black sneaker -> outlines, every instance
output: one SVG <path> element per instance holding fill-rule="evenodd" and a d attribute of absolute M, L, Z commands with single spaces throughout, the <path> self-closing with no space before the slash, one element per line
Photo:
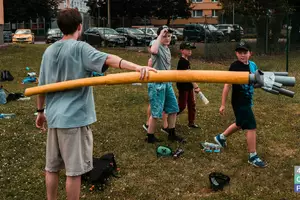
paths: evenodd
<path fill-rule="evenodd" d="M 168 134 L 168 128 L 163 128 L 162 126 L 161 130 L 162 132 Z"/>
<path fill-rule="evenodd" d="M 143 124 L 143 126 L 142 126 L 145 131 L 147 132 L 148 130 L 148 125 L 147 124 Z"/>
<path fill-rule="evenodd" d="M 183 138 L 177 135 L 168 135 L 168 140 L 173 141 L 171 142 L 176 141 L 180 143 L 186 143 L 186 140 Z"/>
<path fill-rule="evenodd" d="M 193 128 L 201 128 L 196 124 L 189 124 L 188 127 Z"/>
<path fill-rule="evenodd" d="M 145 141 L 148 143 L 152 143 L 153 144 L 154 143 L 161 142 L 163 141 L 157 138 L 158 137 L 152 136 L 154 137 L 149 137 L 145 138 Z"/>

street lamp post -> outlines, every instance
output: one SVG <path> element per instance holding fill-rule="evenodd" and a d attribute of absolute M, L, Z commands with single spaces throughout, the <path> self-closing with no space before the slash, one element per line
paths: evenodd
<path fill-rule="evenodd" d="M 235 24 L 235 4 L 233 2 L 233 24 Z"/>
<path fill-rule="evenodd" d="M 108 12 L 107 10 L 108 16 L 108 27 L 111 28 L 111 19 L 110 6 L 111 8 L 110 2 L 111 4 L 110 0 L 107 0 L 108 4 L 107 5 Z"/>
<path fill-rule="evenodd" d="M 4 40 L 3 42 L 3 36 L 4 20 L 4 11 L 3 4 L 3 0 L 0 0 L 0 45 L 3 44 Z"/>

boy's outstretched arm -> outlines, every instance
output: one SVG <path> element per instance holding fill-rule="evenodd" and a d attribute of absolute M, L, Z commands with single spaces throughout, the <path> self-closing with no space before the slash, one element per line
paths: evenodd
<path fill-rule="evenodd" d="M 222 99 L 221 106 L 219 110 L 220 114 L 223 115 L 224 115 L 225 111 L 226 100 L 231 87 L 231 84 L 224 84 L 224 86 L 222 94 Z"/>

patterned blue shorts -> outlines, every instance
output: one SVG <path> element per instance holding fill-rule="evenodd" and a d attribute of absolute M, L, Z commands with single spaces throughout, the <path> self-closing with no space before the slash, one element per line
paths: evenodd
<path fill-rule="evenodd" d="M 170 114 L 179 112 L 178 104 L 177 101 L 172 85 L 172 83 L 148 83 L 148 94 L 150 102 L 151 112 L 152 117 L 155 118 L 162 118 L 162 112 L 165 111 L 165 113 Z"/>

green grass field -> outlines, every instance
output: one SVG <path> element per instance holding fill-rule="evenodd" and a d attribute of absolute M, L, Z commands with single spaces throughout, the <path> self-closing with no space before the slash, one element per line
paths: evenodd
<path fill-rule="evenodd" d="M 139 86 L 127 85 L 105 86 L 98 86 L 94 88 L 95 103 L 98 121 L 92 125 L 94 136 L 94 156 L 99 157 L 105 153 L 112 152 L 116 155 L 116 160 L 121 170 L 121 179 L 113 178 L 104 191 L 89 192 L 88 188 L 83 184 L 81 195 L 83 199 L 95 200 L 102 199 L 152 200 L 172 199 L 185 200 L 203 199 L 207 200 L 224 199 L 232 200 L 237 199 L 245 200 L 256 199 L 263 200 L 300 199 L 300 195 L 294 194 L 294 166 L 300 166 L 299 145 L 300 119 L 300 88 L 298 83 L 293 89 L 296 93 L 294 98 L 273 95 L 258 89 L 256 90 L 254 111 L 256 116 L 258 131 L 257 150 L 260 156 L 268 163 L 268 167 L 264 169 L 255 168 L 247 163 L 247 151 L 245 133 L 238 132 L 228 139 L 228 148 L 220 153 L 204 153 L 200 147 L 200 142 L 205 141 L 213 142 L 213 137 L 218 133 L 224 130 L 234 119 L 229 98 L 225 117 L 218 115 L 223 84 L 198 84 L 211 103 L 205 105 L 197 98 L 197 114 L 196 121 L 202 129 L 191 129 L 187 127 L 187 111 L 180 115 L 177 122 L 177 132 L 187 138 L 188 142 L 182 147 L 186 152 L 178 159 L 156 157 L 156 145 L 144 143 L 145 133 L 141 126 L 146 120 L 146 110 L 148 102 L 146 84 Z M 46 134 L 35 128 L 36 97 L 32 97 L 30 101 L 16 101 L 0 106 L 0 113 L 16 113 L 17 117 L 13 119 L 0 119 L 0 150 L 1 154 L 0 173 L 0 199 L 8 200 L 12 199 L 33 200 L 45 199 L 45 188 L 43 171 L 45 162 L 45 154 Z M 10 70 L 14 77 L 15 81 L 0 83 L 11 92 L 24 92 L 25 88 L 36 86 L 33 84 L 21 85 L 23 78 L 27 75 L 26 66 L 38 74 L 42 55 L 47 45 L 20 45 L 0 49 L 0 69 Z M 252 58 L 262 70 L 271 71 L 285 71 L 285 56 L 268 57 L 268 56 Z M 219 171 L 230 176 L 232 182 L 221 192 L 210 192 L 208 174 L 214 171 Z M 123 50 L 104 49 L 110 53 L 116 54 L 128 60 L 145 65 L 149 54 Z M 229 65 L 233 60 L 224 61 L 220 64 L 202 62 L 194 56 L 192 63 L 193 69 L 228 70 Z M 290 55 L 290 74 L 300 80 L 299 53 Z M 160 132 L 158 127 L 157 136 L 165 141 L 160 144 L 169 146 L 176 150 L 177 144 L 168 142 L 166 135 Z M 64 185 L 65 177 L 62 171 L 59 188 L 59 199 L 65 199 Z M 110 69 L 107 73 L 120 73 L 118 69 Z M 177 64 L 178 58 L 173 58 L 173 67 Z"/>

